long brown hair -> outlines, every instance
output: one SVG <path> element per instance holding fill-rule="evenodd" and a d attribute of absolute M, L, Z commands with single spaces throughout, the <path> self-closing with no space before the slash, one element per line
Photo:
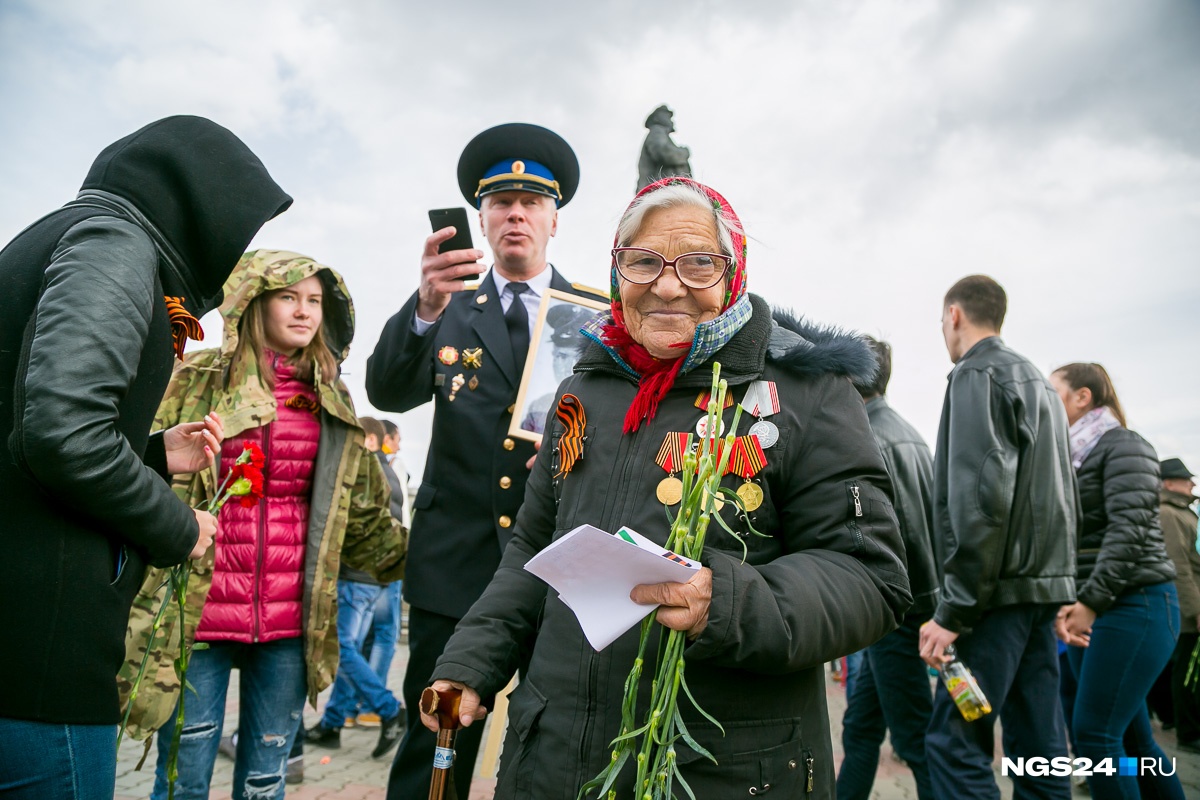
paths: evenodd
<path fill-rule="evenodd" d="M 250 301 L 239 322 L 238 342 L 233 358 L 235 364 L 247 358 L 253 358 L 264 385 L 270 389 L 274 388 L 275 371 L 265 355 L 266 345 L 264 318 L 266 301 L 277 292 L 289 287 L 259 294 Z M 295 370 L 298 378 L 311 381 L 314 375 L 314 364 L 318 367 L 324 383 L 331 384 L 337 379 L 338 371 L 337 361 L 326 343 L 324 315 L 322 321 L 310 343 L 287 360 Z M 323 311 L 328 309 L 322 296 Z"/>
<path fill-rule="evenodd" d="M 1095 407 L 1107 406 L 1122 426 L 1127 427 L 1126 419 L 1112 380 L 1103 366 L 1097 363 L 1086 363 L 1078 362 L 1065 365 L 1055 370 L 1053 374 L 1060 375 L 1072 389 L 1077 391 L 1086 388 L 1090 390 Z"/>

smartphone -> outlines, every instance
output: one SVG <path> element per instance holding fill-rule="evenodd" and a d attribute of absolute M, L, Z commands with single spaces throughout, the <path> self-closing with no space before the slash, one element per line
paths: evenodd
<path fill-rule="evenodd" d="M 438 252 L 443 253 L 456 250 L 473 249 L 473 245 L 467 211 L 461 207 L 454 208 L 434 209 L 428 211 L 429 218 L 434 232 L 450 226 L 456 229 L 454 236 L 440 245 Z"/>

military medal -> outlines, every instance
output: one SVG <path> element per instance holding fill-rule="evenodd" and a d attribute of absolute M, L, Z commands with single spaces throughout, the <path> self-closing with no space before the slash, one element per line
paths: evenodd
<path fill-rule="evenodd" d="M 458 359 L 458 352 L 456 348 L 447 345 L 441 348 L 438 352 L 438 358 L 441 363 L 448 366 L 455 364 Z"/>
<path fill-rule="evenodd" d="M 695 429 L 700 439 L 704 439 L 709 438 L 708 423 L 708 414 L 700 418 L 696 424 Z M 719 418 L 719 432 L 715 435 L 719 437 L 723 436 L 725 431 L 725 425 L 724 420 Z"/>
<path fill-rule="evenodd" d="M 764 495 L 762 488 L 750 480 L 766 466 L 766 458 L 757 436 L 753 433 L 736 438 L 730 455 L 728 471 L 743 477 L 745 483 L 736 490 L 746 512 L 753 512 L 762 505 Z"/>
<path fill-rule="evenodd" d="M 447 401 L 452 402 L 456 399 L 456 394 L 462 387 L 465 384 L 466 380 L 463 374 L 459 373 L 451 379 L 451 391 Z"/>
<path fill-rule="evenodd" d="M 750 428 L 749 433 L 757 437 L 762 448 L 768 449 L 776 444 L 779 438 L 778 426 L 764 418 L 779 412 L 780 408 L 776 384 L 772 381 L 760 380 L 750 384 L 740 404 L 743 409 L 759 419 Z"/>
<path fill-rule="evenodd" d="M 482 347 L 464 348 L 462 351 L 462 364 L 465 369 L 477 369 L 481 367 L 482 363 Z"/>
<path fill-rule="evenodd" d="M 656 495 L 659 501 L 668 506 L 679 503 L 682 498 L 683 483 L 675 474 L 683 468 L 683 454 L 690 451 L 690 442 L 691 434 L 671 432 L 666 435 L 655 460 L 669 475 L 660 481 L 656 488 Z"/>
<path fill-rule="evenodd" d="M 700 393 L 694 403 L 695 407 L 706 412 L 712 398 L 711 391 L 706 390 Z M 727 392 L 724 401 L 723 410 L 732 407 L 734 401 L 731 393 Z"/>

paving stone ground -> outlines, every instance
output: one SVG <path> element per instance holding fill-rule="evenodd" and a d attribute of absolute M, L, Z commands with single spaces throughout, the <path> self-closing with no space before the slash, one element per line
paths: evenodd
<path fill-rule="evenodd" d="M 305 754 L 305 777 L 303 783 L 287 787 L 288 800 L 384 800 L 391 755 L 380 761 L 371 760 L 370 753 L 378 736 L 376 729 L 343 729 L 341 750 L 330 750 L 308 747 Z M 124 742 L 119 757 L 116 786 L 116 800 L 146 800 L 153 782 L 154 747 L 141 773 L 133 770 L 144 749 L 141 742 Z M 894 756 L 889 744 L 885 743 L 871 800 L 915 800 L 916 793 L 911 774 Z M 1174 733 L 1161 731 L 1155 722 L 1156 737 L 1169 758 L 1174 756 L 1187 798 L 1200 798 L 1200 755 L 1187 754 L 1176 749 Z M 840 737 L 845 701 L 842 686 L 830 679 L 827 684 L 835 757 L 840 763 L 841 755 Z M 219 755 L 214 772 L 210 800 L 230 800 L 233 761 Z M 237 672 L 231 681 L 226 711 L 226 731 L 235 730 L 238 711 Z M 471 800 L 492 800 L 495 778 L 477 776 L 472 783 Z M 403 643 L 397 649 L 389 681 L 394 690 L 400 686 L 407 657 L 407 647 Z M 305 727 L 318 722 L 319 714 L 309 706 L 305 708 Z M 1012 796 L 1011 783 L 1005 778 L 998 778 L 1003 798 L 1007 800 Z M 1076 798 L 1087 798 L 1086 792 L 1076 789 Z M 321 697 L 322 709 L 329 693 L 328 689 Z M 1000 757 L 997 753 L 996 767 L 998 775 Z"/>

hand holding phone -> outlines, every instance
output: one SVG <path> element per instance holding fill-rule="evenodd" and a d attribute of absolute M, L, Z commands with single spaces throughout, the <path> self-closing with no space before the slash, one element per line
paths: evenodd
<path fill-rule="evenodd" d="M 427 238 L 421 264 L 421 284 L 418 291 L 417 317 L 428 322 L 435 321 L 449 303 L 452 293 L 479 288 L 478 276 L 487 268 L 478 262 L 483 256 L 482 252 L 473 248 L 467 211 L 460 207 L 456 208 L 429 210 L 429 217 L 434 233 Z"/>

